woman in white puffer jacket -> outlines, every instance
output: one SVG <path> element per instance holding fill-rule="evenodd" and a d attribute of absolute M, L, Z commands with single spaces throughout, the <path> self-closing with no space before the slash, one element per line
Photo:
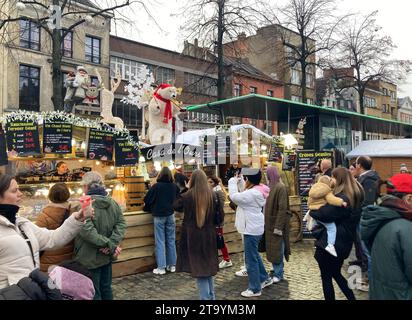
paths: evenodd
<path fill-rule="evenodd" d="M 45 250 L 56 249 L 65 245 L 69 242 L 80 232 L 85 220 L 93 215 L 93 208 L 83 211 L 73 213 L 70 217 L 66 219 L 62 226 L 55 230 L 48 230 L 45 228 L 40 228 L 30 221 L 17 215 L 22 198 L 22 194 L 18 188 L 17 181 L 10 176 L 5 174 L 0 174 L 0 289 L 16 284 L 21 279 L 28 276 L 32 271 L 40 266 L 39 256 L 39 252 Z"/>
<path fill-rule="evenodd" d="M 260 184 L 262 174 L 260 170 L 256 169 L 242 169 L 242 173 L 246 179 L 246 183 L 244 183 L 242 178 L 236 177 L 230 179 L 228 183 L 229 189 L 229 194 L 231 201 L 237 205 L 235 225 L 239 233 L 243 234 L 244 238 L 244 251 L 246 264 L 247 274 L 249 278 L 249 288 L 240 294 L 245 297 L 249 297 L 260 296 L 263 288 L 273 283 L 266 271 L 264 267 L 263 262 L 258 252 L 258 244 L 264 232 L 264 216 L 263 211 L 269 191 L 268 187 Z"/>

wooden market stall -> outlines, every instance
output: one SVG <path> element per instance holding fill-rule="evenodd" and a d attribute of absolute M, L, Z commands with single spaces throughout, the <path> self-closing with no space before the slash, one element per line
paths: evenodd
<path fill-rule="evenodd" d="M 404 163 L 410 172 L 412 169 L 412 139 L 392 139 L 388 140 L 374 140 L 361 142 L 359 146 L 348 153 L 347 158 L 351 160 L 351 162 L 355 162 L 357 157 L 362 156 L 368 156 L 372 158 L 373 162 L 373 169 L 377 171 L 380 177 L 383 181 L 387 180 L 394 175 L 400 172 L 401 165 Z"/>

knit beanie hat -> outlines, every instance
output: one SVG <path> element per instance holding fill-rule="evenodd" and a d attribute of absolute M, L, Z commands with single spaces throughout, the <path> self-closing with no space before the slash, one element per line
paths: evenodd
<path fill-rule="evenodd" d="M 409 172 L 407 166 L 406 168 L 406 164 L 402 163 L 400 167 L 400 172 L 403 173 L 407 173 Z"/>

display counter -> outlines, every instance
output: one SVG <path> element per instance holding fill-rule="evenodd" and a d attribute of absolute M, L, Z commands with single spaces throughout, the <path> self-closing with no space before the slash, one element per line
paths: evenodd
<path fill-rule="evenodd" d="M 149 271 L 156 267 L 154 252 L 154 233 L 153 218 L 152 214 L 142 211 L 134 211 L 132 212 L 125 212 L 124 216 L 127 224 L 127 228 L 125 237 L 121 244 L 122 252 L 119 256 L 117 261 L 113 265 L 113 277 L 119 277 Z M 243 252 L 243 247 L 240 234 L 237 231 L 234 225 L 235 219 L 235 212 L 231 209 L 227 203 L 224 207 L 225 213 L 224 237 L 230 254 Z M 180 239 L 180 233 L 183 213 L 176 213 L 176 239 Z"/>

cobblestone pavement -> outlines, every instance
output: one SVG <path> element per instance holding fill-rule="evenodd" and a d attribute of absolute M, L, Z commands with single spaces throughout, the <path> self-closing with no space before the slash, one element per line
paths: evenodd
<path fill-rule="evenodd" d="M 292 244 L 292 254 L 289 262 L 285 264 L 285 280 L 278 284 L 274 284 L 262 290 L 262 296 L 251 299 L 266 300 L 322 300 L 323 296 L 319 270 L 316 262 L 313 257 L 314 251 L 313 241 L 305 239 L 302 243 Z M 160 275 L 155 275 L 150 272 L 113 279 L 113 291 L 115 299 L 132 300 L 198 300 L 196 281 L 187 274 L 179 273 Z M 240 293 L 247 288 L 248 282 L 247 277 L 238 277 L 234 274 L 240 267 L 242 263 L 242 254 L 231 255 L 234 266 L 221 270 L 214 278 L 216 298 L 220 300 L 242 300 Z M 367 300 L 367 293 L 355 290 L 356 299 Z M 335 283 L 336 299 L 341 300 L 345 298 Z M 271 270 L 271 265 L 263 258 L 267 270 Z M 348 266 L 346 261 L 343 268 L 345 277 Z"/>

